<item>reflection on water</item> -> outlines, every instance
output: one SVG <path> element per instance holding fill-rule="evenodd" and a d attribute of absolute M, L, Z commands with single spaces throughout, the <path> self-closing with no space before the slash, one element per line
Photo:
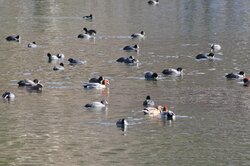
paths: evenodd
<path fill-rule="evenodd" d="M 4 101 L 0 102 L 0 164 L 5 165 L 167 165 L 248 165 L 249 159 L 249 94 L 250 90 L 234 80 L 225 80 L 224 73 L 235 72 L 242 70 L 250 74 L 249 63 L 249 51 L 248 46 L 250 18 L 249 14 L 250 2 L 237 0 L 233 1 L 197 1 L 185 0 L 160 2 L 158 6 L 149 6 L 146 1 L 80 1 L 33 1 L 1 0 L 0 4 L 1 40 L 0 39 L 1 92 L 10 91 L 15 93 L 16 100 L 8 102 Z M 145 117 L 141 111 L 143 108 L 142 103 L 147 95 L 151 96 L 157 105 L 167 105 L 177 114 L 176 121 Z M 83 90 L 83 84 L 93 77 L 102 75 L 110 80 L 110 86 L 103 90 Z M 27 91 L 23 88 L 18 88 L 16 83 L 21 79 L 39 79 L 45 87 L 41 93 Z M 65 68 L 63 72 L 55 72 L 51 69 L 58 63 L 48 63 L 47 52 L 56 53 L 63 53 L 65 57 Z M 198 61 L 194 59 L 197 54 L 210 52 L 210 43 L 217 43 L 222 46 L 222 50 L 216 54 L 216 61 Z M 87 110 L 82 106 L 91 101 L 100 101 L 105 98 L 109 103 L 106 110 Z M 166 77 L 161 73 L 163 69 L 182 67 L 185 75 L 181 78 Z M 83 27 L 97 30 L 96 40 L 86 40 L 78 39 L 77 35 L 82 33 Z M 132 56 L 139 60 L 139 64 L 134 67 L 115 62 L 117 58 Z M 160 77 L 157 81 L 145 81 L 144 76 L 144 71 L 156 71 Z M 141 31 L 146 31 L 146 40 L 131 40 L 129 35 Z M 72 66 L 68 65 L 68 58 L 84 59 L 88 62 L 83 65 Z M 140 51 L 127 53 L 122 50 L 123 46 L 139 44 Z M 125 130 L 116 127 L 116 121 L 121 118 L 127 118 L 129 124 Z M 19 34 L 22 38 L 20 43 L 5 41 L 5 36 Z M 40 46 L 34 49 L 27 48 L 27 44 L 34 41 Z M 93 14 L 94 18 L 92 22 L 86 21 L 81 16 Z"/>

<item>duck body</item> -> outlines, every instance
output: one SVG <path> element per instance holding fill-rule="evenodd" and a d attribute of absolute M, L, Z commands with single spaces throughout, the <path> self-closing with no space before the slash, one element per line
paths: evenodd
<path fill-rule="evenodd" d="M 37 84 L 30 86 L 26 86 L 27 90 L 34 91 L 42 91 L 44 86 L 40 83 L 37 83 Z"/>
<path fill-rule="evenodd" d="M 130 57 L 121 57 L 116 60 L 117 62 L 124 63 L 128 65 L 133 65 L 138 63 L 139 61 L 134 58 L 133 56 L 128 56 Z"/>
<path fill-rule="evenodd" d="M 85 39 L 94 39 L 95 37 L 89 34 L 80 34 L 79 33 L 78 38 Z"/>
<path fill-rule="evenodd" d="M 91 103 L 86 104 L 84 107 L 89 108 L 102 108 L 107 107 L 105 106 L 109 103 L 105 100 L 103 100 L 99 102 L 96 101 Z"/>
<path fill-rule="evenodd" d="M 49 62 L 59 60 L 63 60 L 65 56 L 63 55 L 65 54 L 60 54 L 62 53 L 55 55 L 50 54 L 52 53 L 47 53 L 48 59 Z"/>
<path fill-rule="evenodd" d="M 140 32 L 142 33 L 135 33 L 131 35 L 131 38 L 134 39 L 143 39 L 145 36 L 145 32 L 143 31 Z"/>
<path fill-rule="evenodd" d="M 164 111 L 161 113 L 161 117 L 164 118 L 166 118 L 168 120 L 175 120 L 176 117 L 174 112 L 169 110 L 168 111 Z"/>
<path fill-rule="evenodd" d="M 158 106 L 158 108 L 152 107 L 146 107 L 141 111 L 145 114 L 144 115 L 152 116 L 151 117 L 159 116 L 161 114 L 162 110 L 162 106 Z"/>
<path fill-rule="evenodd" d="M 127 120 L 123 118 L 124 119 L 120 119 L 116 122 L 116 126 L 120 128 L 125 128 L 128 124 Z"/>
<path fill-rule="evenodd" d="M 243 79 L 243 86 L 247 87 L 248 86 L 250 85 L 250 79 L 246 77 Z"/>
<path fill-rule="evenodd" d="M 23 79 L 25 80 L 21 80 L 16 84 L 19 84 L 17 85 L 21 87 L 26 86 L 33 86 L 39 83 L 40 82 L 36 79 L 32 80 L 34 81 L 27 79 Z"/>
<path fill-rule="evenodd" d="M 221 50 L 221 46 L 218 44 L 211 44 L 210 49 L 211 47 L 211 52 L 217 52 Z"/>
<path fill-rule="evenodd" d="M 2 96 L 3 99 L 9 100 L 13 100 L 15 98 L 15 94 L 11 92 L 5 92 Z"/>
<path fill-rule="evenodd" d="M 179 76 L 183 75 L 183 69 L 180 67 L 176 69 L 171 68 L 165 69 L 162 71 L 163 74 L 169 76 Z"/>
<path fill-rule="evenodd" d="M 133 46 L 129 46 L 129 45 L 124 47 L 123 50 L 128 52 L 137 51 L 138 51 L 139 47 L 137 44 Z"/>
<path fill-rule="evenodd" d="M 208 53 L 210 54 L 198 54 L 196 57 L 197 60 L 204 60 L 213 59 L 214 58 L 214 54 L 212 53 Z"/>
<path fill-rule="evenodd" d="M 243 71 L 238 72 L 240 73 L 230 73 L 225 75 L 226 78 L 229 79 L 241 79 L 242 80 L 245 76 L 245 72 Z"/>
<path fill-rule="evenodd" d="M 88 21 L 92 21 L 93 17 L 93 15 L 91 14 L 89 15 L 83 16 L 83 20 L 84 19 Z"/>
<path fill-rule="evenodd" d="M 28 48 L 36 48 L 37 46 L 36 42 L 33 42 L 28 44 Z"/>
<path fill-rule="evenodd" d="M 158 74 L 156 73 L 151 72 L 153 71 L 148 71 L 144 73 L 144 76 L 146 80 L 157 80 L 158 76 Z"/>
<path fill-rule="evenodd" d="M 65 64 L 61 63 L 58 65 L 53 67 L 53 70 L 56 71 L 63 71 L 64 69 L 64 65 Z"/>
<path fill-rule="evenodd" d="M 105 79 L 100 83 L 90 82 L 91 83 L 86 83 L 82 86 L 86 89 L 105 89 L 109 84 L 109 80 Z"/>
<path fill-rule="evenodd" d="M 159 4 L 159 0 L 149 0 L 148 3 L 150 5 L 158 5 Z"/>
<path fill-rule="evenodd" d="M 153 107 L 155 104 L 153 100 L 152 101 L 150 96 L 147 96 L 145 101 L 143 102 L 143 106 L 146 107 Z"/>
<path fill-rule="evenodd" d="M 77 65 L 86 63 L 86 61 L 82 61 L 77 59 L 69 58 L 68 61 L 69 61 L 69 65 Z"/>
<path fill-rule="evenodd" d="M 89 34 L 91 36 L 95 36 L 96 35 L 96 31 L 92 29 L 88 30 L 86 27 L 84 28 L 83 29 L 85 33 L 85 34 Z"/>
<path fill-rule="evenodd" d="M 20 40 L 20 36 L 19 35 L 13 36 L 15 35 L 6 37 L 6 40 L 9 41 L 14 41 L 19 42 Z"/>

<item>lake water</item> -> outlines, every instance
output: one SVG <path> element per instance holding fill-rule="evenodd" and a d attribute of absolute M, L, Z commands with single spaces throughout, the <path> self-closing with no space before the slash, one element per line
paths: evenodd
<path fill-rule="evenodd" d="M 250 73 L 249 61 L 250 57 L 249 41 L 250 37 L 250 0 L 236 0 L 232 1 L 222 0 L 218 1 L 212 0 L 208 1 L 176 0 L 161 1 L 158 6 L 149 6 L 145 0 L 84 0 L 62 0 L 58 1 L 52 0 L 0 0 L 0 63 L 1 69 L 0 76 L 0 92 L 10 91 L 16 94 L 16 99 L 10 102 L 4 101 L 0 102 L 0 165 L 144 165 L 169 165 L 173 166 L 188 165 L 196 166 L 205 165 L 250 165 L 250 89 L 235 81 L 225 80 L 224 73 L 243 71 Z M 142 112 L 142 103 L 148 94 L 158 106 L 167 104 L 178 116 L 174 122 L 144 116 Z M 92 77 L 102 75 L 110 80 L 110 85 L 108 89 L 102 91 L 96 90 L 84 90 L 82 85 Z M 42 93 L 31 93 L 17 86 L 18 80 L 38 78 L 44 86 Z M 54 54 L 62 52 L 65 56 L 65 70 L 61 72 L 56 72 L 52 70 L 54 63 L 48 63 L 47 52 Z M 196 61 L 195 56 L 200 53 L 210 52 L 210 43 L 217 43 L 222 46 L 222 50 L 216 54 L 217 59 L 213 61 Z M 86 110 L 83 106 L 92 101 L 98 101 L 105 99 L 109 102 L 107 110 L 95 111 Z M 162 70 L 169 67 L 174 68 L 181 67 L 185 70 L 183 78 L 173 78 L 165 77 L 161 74 Z M 83 27 L 97 30 L 96 40 L 85 40 L 76 38 L 82 31 Z M 134 55 L 140 62 L 138 66 L 129 66 L 115 62 L 119 57 Z M 144 81 L 144 72 L 149 70 L 159 73 L 160 77 L 158 81 Z M 121 49 L 126 45 L 140 44 L 140 53 L 126 53 Z M 146 34 L 146 39 L 141 41 L 129 39 L 130 34 L 144 30 Z M 127 130 L 123 131 L 116 127 L 115 123 L 120 118 L 126 118 L 129 123 Z M 69 66 L 67 61 L 69 57 L 87 60 L 86 64 L 75 66 Z M 19 34 L 22 38 L 20 43 L 5 41 L 6 36 Z M 95 17 L 92 22 L 83 20 L 82 16 L 91 14 Z M 34 41 L 40 46 L 33 49 L 27 48 L 27 44 Z"/>

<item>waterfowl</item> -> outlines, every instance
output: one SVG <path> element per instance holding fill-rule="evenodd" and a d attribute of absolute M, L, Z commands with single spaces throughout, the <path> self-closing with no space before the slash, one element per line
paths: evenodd
<path fill-rule="evenodd" d="M 161 117 L 163 118 L 167 118 L 167 120 L 175 120 L 175 113 L 172 111 L 168 110 L 167 106 L 164 106 L 161 113 Z"/>
<path fill-rule="evenodd" d="M 127 120 L 123 118 L 121 119 L 120 119 L 116 122 L 116 126 L 120 128 L 126 128 L 126 127 L 128 124 Z"/>
<path fill-rule="evenodd" d="M 60 71 L 64 70 L 64 65 L 65 64 L 61 63 L 58 65 L 53 67 L 53 70 L 56 71 Z"/>
<path fill-rule="evenodd" d="M 103 76 L 99 76 L 99 78 L 91 78 L 89 81 L 89 83 L 101 83 L 104 79 L 104 77 Z"/>
<path fill-rule="evenodd" d="M 151 100 L 151 97 L 149 95 L 145 98 L 147 99 L 143 102 L 143 106 L 146 107 L 153 107 L 155 104 L 153 100 Z"/>
<path fill-rule="evenodd" d="M 101 83 L 96 83 L 90 82 L 91 83 L 86 83 L 82 86 L 86 89 L 102 89 L 106 88 L 109 84 L 109 80 L 107 79 L 103 79 L 105 80 L 101 81 Z"/>
<path fill-rule="evenodd" d="M 69 65 L 75 65 L 82 64 L 86 63 L 86 61 L 82 61 L 77 59 L 69 58 L 68 61 L 69 61 Z"/>
<path fill-rule="evenodd" d="M 91 14 L 89 15 L 83 16 L 83 19 L 90 21 L 92 21 L 93 17 L 93 15 Z"/>
<path fill-rule="evenodd" d="M 180 67 L 179 67 L 176 69 L 171 68 L 165 69 L 163 70 L 162 73 L 168 76 L 179 76 L 183 75 L 183 69 Z"/>
<path fill-rule="evenodd" d="M 2 96 L 3 99 L 9 100 L 13 100 L 15 98 L 15 94 L 11 92 L 5 92 Z"/>
<path fill-rule="evenodd" d="M 200 60 L 204 60 L 213 59 L 214 57 L 214 53 L 210 53 L 208 54 L 198 54 L 196 57 L 196 59 Z"/>
<path fill-rule="evenodd" d="M 130 56 L 128 57 L 121 57 L 116 60 L 117 62 L 124 63 L 128 65 L 138 64 L 136 63 L 140 62 L 133 57 L 134 56 Z"/>
<path fill-rule="evenodd" d="M 243 86 L 249 86 L 250 84 L 250 79 L 247 77 L 246 76 L 243 80 Z"/>
<path fill-rule="evenodd" d="M 162 110 L 162 106 L 158 106 L 157 108 L 153 107 L 146 107 L 141 111 L 145 114 L 143 115 L 148 115 L 152 117 L 159 116 L 161 114 Z"/>
<path fill-rule="evenodd" d="M 9 41 L 14 41 L 19 42 L 20 40 L 20 36 L 18 35 L 16 36 L 10 36 L 6 37 L 6 40 Z"/>
<path fill-rule="evenodd" d="M 40 83 L 37 83 L 37 84 L 29 86 L 26 86 L 27 90 L 41 91 L 42 91 L 43 87 L 44 86 Z"/>
<path fill-rule="evenodd" d="M 83 34 L 79 34 L 78 37 L 78 38 L 87 39 L 94 39 L 95 37 L 89 34 L 85 34 L 87 33 Z"/>
<path fill-rule="evenodd" d="M 91 36 L 95 36 L 96 35 L 96 31 L 92 29 L 88 30 L 85 26 L 83 29 L 85 32 L 85 34 L 89 34 Z"/>
<path fill-rule="evenodd" d="M 145 79 L 150 80 L 157 80 L 158 74 L 156 73 L 151 72 L 153 71 L 147 71 L 147 73 L 146 71 L 144 75 Z"/>
<path fill-rule="evenodd" d="M 211 51 L 212 52 L 217 52 L 221 50 L 221 46 L 218 44 L 212 44 L 210 45 Z"/>
<path fill-rule="evenodd" d="M 230 73 L 225 75 L 226 78 L 229 79 L 241 79 L 242 80 L 245 76 L 245 72 L 243 71 L 241 71 L 237 73 Z"/>
<path fill-rule="evenodd" d="M 150 5 L 158 5 L 159 4 L 159 0 L 149 0 L 148 3 Z"/>
<path fill-rule="evenodd" d="M 131 51 L 138 51 L 139 50 L 139 46 L 136 44 L 133 46 L 129 46 L 129 45 L 124 47 L 123 50 L 126 51 L 130 52 Z"/>
<path fill-rule="evenodd" d="M 140 32 L 142 33 L 135 33 L 131 35 L 131 38 L 134 39 L 143 39 L 145 36 L 145 32 L 143 31 Z"/>
<path fill-rule="evenodd" d="M 109 103 L 105 100 L 103 100 L 99 102 L 96 101 L 91 103 L 86 104 L 84 107 L 89 108 L 102 108 L 107 107 L 105 106 Z"/>
<path fill-rule="evenodd" d="M 56 55 L 52 55 L 51 53 L 47 53 L 48 59 L 49 63 L 50 62 L 54 60 L 60 60 L 64 59 L 65 55 L 64 57 L 64 54 L 61 53 Z"/>
<path fill-rule="evenodd" d="M 27 79 L 23 79 L 25 80 L 21 80 L 16 84 L 19 84 L 17 85 L 21 87 L 24 86 L 31 86 L 35 85 L 39 83 L 39 80 L 37 79 L 32 80 L 34 81 Z"/>
<path fill-rule="evenodd" d="M 36 42 L 33 42 L 28 44 L 28 48 L 36 48 L 37 46 Z"/>

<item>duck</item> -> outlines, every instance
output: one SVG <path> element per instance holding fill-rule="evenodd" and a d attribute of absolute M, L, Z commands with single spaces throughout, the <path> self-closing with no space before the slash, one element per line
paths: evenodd
<path fill-rule="evenodd" d="M 134 56 L 130 56 L 128 57 L 121 57 L 116 60 L 116 62 L 124 63 L 128 65 L 131 65 L 139 63 L 140 62 L 133 57 Z"/>
<path fill-rule="evenodd" d="M 91 14 L 89 15 L 83 16 L 83 19 L 90 21 L 92 21 L 93 17 L 93 15 Z"/>
<path fill-rule="evenodd" d="M 77 59 L 69 58 L 68 61 L 69 61 L 69 65 L 75 65 L 82 64 L 86 63 L 86 61 L 82 61 Z"/>
<path fill-rule="evenodd" d="M 134 39 L 143 39 L 145 37 L 145 33 L 146 32 L 142 31 L 139 33 L 135 33 L 131 35 L 131 38 Z"/>
<path fill-rule="evenodd" d="M 64 69 L 64 65 L 65 64 L 61 63 L 58 65 L 53 67 L 53 70 L 56 71 L 63 71 Z"/>
<path fill-rule="evenodd" d="M 92 29 L 88 30 L 85 26 L 83 29 L 85 32 L 85 34 L 89 34 L 91 36 L 95 36 L 96 35 L 96 31 Z"/>
<path fill-rule="evenodd" d="M 124 47 L 123 50 L 128 52 L 135 51 L 139 51 L 139 47 L 136 43 L 134 46 L 130 46 L 130 45 Z"/>
<path fill-rule="evenodd" d="M 13 41 L 20 42 L 21 37 L 18 35 L 14 36 L 16 35 L 14 35 L 6 37 L 6 40 L 9 41 Z"/>
<path fill-rule="evenodd" d="M 48 59 L 49 63 L 50 62 L 54 60 L 63 60 L 65 56 L 63 56 L 65 55 L 61 53 L 56 55 L 52 55 L 51 53 L 47 53 Z"/>
<path fill-rule="evenodd" d="M 165 69 L 161 72 L 165 75 L 170 76 L 178 76 L 176 77 L 184 75 L 183 74 L 183 69 L 180 67 L 179 67 L 176 69 L 171 68 Z"/>
<path fill-rule="evenodd" d="M 33 42 L 28 44 L 28 48 L 36 48 L 37 46 L 36 42 L 35 41 Z"/>
<path fill-rule="evenodd" d="M 214 57 L 214 53 L 211 53 L 207 54 L 198 54 L 196 57 L 197 60 L 204 60 L 213 59 Z"/>
<path fill-rule="evenodd" d="M 105 106 L 109 103 L 105 100 L 103 100 L 99 102 L 96 101 L 91 103 L 86 104 L 84 107 L 89 108 L 102 108 L 107 107 Z"/>
<path fill-rule="evenodd" d="M 160 116 L 160 115 L 162 111 L 162 106 L 159 105 L 157 108 L 153 107 L 146 107 L 141 111 L 145 114 L 143 115 L 148 115 L 152 117 L 159 116 Z"/>
<path fill-rule="evenodd" d="M 27 90 L 36 91 L 42 91 L 44 86 L 40 83 L 37 83 L 37 84 L 29 86 L 26 86 Z"/>
<path fill-rule="evenodd" d="M 158 74 L 151 71 L 148 71 L 144 73 L 144 76 L 146 80 L 157 80 L 158 76 Z"/>
<path fill-rule="evenodd" d="M 32 80 L 34 81 L 27 79 L 23 79 L 25 80 L 21 80 L 17 83 L 19 87 L 27 86 L 31 86 L 35 85 L 39 83 L 39 80 L 37 79 Z"/>
<path fill-rule="evenodd" d="M 247 87 L 248 86 L 250 85 L 250 78 L 246 77 L 243 79 L 243 86 Z"/>
<path fill-rule="evenodd" d="M 149 0 L 148 3 L 150 5 L 158 5 L 159 4 L 159 0 Z"/>
<path fill-rule="evenodd" d="M 95 77 L 90 79 L 89 82 L 90 83 L 101 83 L 104 79 L 104 77 L 103 76 L 99 76 L 99 78 L 97 78 Z"/>
<path fill-rule="evenodd" d="M 245 72 L 243 71 L 241 71 L 237 73 L 229 73 L 224 76 L 228 79 L 238 79 L 242 80 L 245 76 Z"/>
<path fill-rule="evenodd" d="M 151 97 L 149 95 L 145 98 L 147 99 L 143 102 L 143 106 L 146 107 L 153 107 L 155 104 L 153 100 L 151 100 Z"/>
<path fill-rule="evenodd" d="M 94 39 L 95 37 L 89 34 L 85 34 L 87 33 L 83 34 L 79 34 L 78 37 L 78 38 L 87 39 Z"/>
<path fill-rule="evenodd" d="M 7 92 L 9 91 L 5 92 L 2 96 L 3 99 L 9 100 L 13 100 L 15 98 L 15 94 L 11 92 Z"/>
<path fill-rule="evenodd" d="M 214 43 L 210 45 L 211 51 L 212 52 L 217 52 L 221 50 L 221 46 L 218 44 L 214 44 Z"/>
<path fill-rule="evenodd" d="M 91 82 L 87 83 L 84 83 L 83 87 L 86 89 L 103 89 L 107 88 L 107 87 L 109 84 L 109 80 L 107 79 L 105 79 L 100 82 L 102 83 L 95 83 Z"/>
<path fill-rule="evenodd" d="M 164 106 L 161 113 L 161 117 L 163 118 L 167 118 L 167 120 L 175 120 L 176 117 L 174 112 L 169 110 L 168 110 L 167 106 Z"/>
<path fill-rule="evenodd" d="M 128 124 L 127 120 L 124 118 L 120 119 L 118 119 L 117 123 L 116 121 L 116 126 L 120 128 L 126 128 Z"/>

